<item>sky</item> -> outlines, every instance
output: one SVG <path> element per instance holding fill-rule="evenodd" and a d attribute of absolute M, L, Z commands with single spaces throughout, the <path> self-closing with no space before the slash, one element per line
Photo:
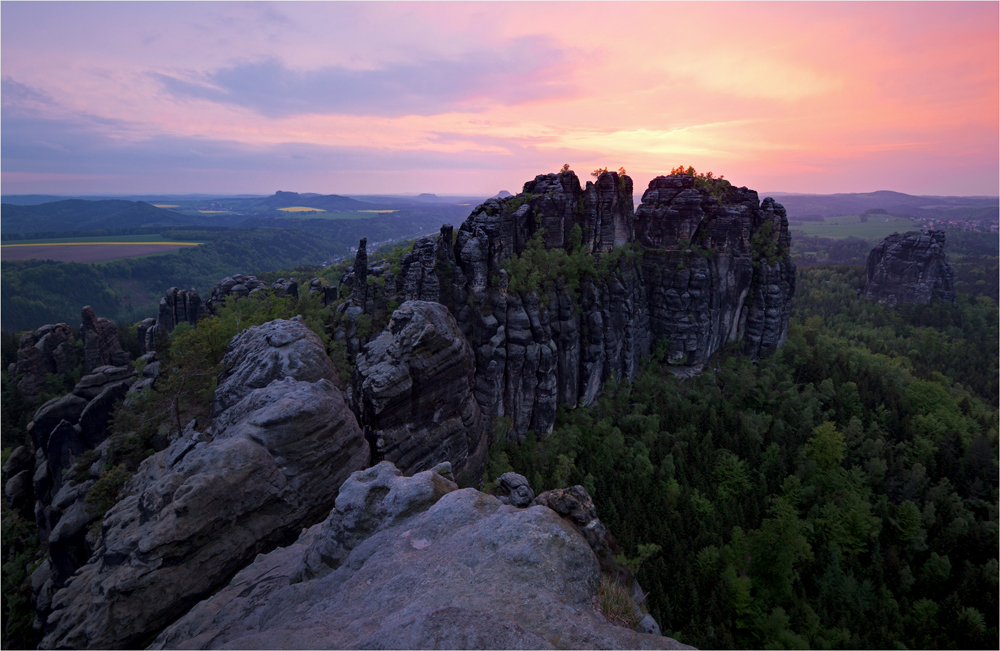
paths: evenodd
<path fill-rule="evenodd" d="M 4 194 L 270 194 L 278 190 L 330 194 L 418 193 L 492 195 L 569 164 L 584 180 L 595 167 L 626 168 L 639 192 L 655 176 L 683 163 L 760 191 L 814 193 L 893 191 L 927 195 L 1000 195 L 999 2 L 637 2 L 400 2 L 0 2 L 0 190 Z"/>

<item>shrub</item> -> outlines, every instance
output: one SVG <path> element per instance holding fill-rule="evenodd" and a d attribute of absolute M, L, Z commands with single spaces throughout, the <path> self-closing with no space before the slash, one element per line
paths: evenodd
<path fill-rule="evenodd" d="M 2 501 L 2 556 L 2 586 L 0 592 L 2 596 L 3 644 L 4 648 L 34 648 L 38 641 L 32 629 L 32 623 L 36 614 L 30 599 L 31 589 L 29 576 L 37 567 L 37 563 L 32 562 L 41 545 L 33 522 L 26 521 L 8 507 L 5 501 Z"/>
<path fill-rule="evenodd" d="M 693 177 L 695 187 L 707 190 L 709 194 L 721 203 L 726 203 L 729 199 L 733 186 L 729 181 L 725 180 L 723 175 L 716 176 L 710 171 L 706 173 L 698 174 L 693 166 L 685 167 L 682 165 L 671 170 L 671 175 L 683 175 Z"/>
<path fill-rule="evenodd" d="M 133 473 L 126 469 L 123 463 L 106 470 L 91 489 L 85 498 L 89 511 L 102 517 L 116 502 L 122 490 L 131 477 Z"/>
<path fill-rule="evenodd" d="M 614 624 L 628 628 L 634 629 L 642 619 L 643 614 L 633 598 L 630 590 L 624 587 L 611 577 L 602 574 L 601 581 L 597 596 L 597 608 Z"/>

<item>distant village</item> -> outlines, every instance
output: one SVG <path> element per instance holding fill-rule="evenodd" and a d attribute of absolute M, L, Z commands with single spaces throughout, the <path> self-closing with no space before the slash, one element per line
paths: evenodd
<path fill-rule="evenodd" d="M 928 220 L 921 225 L 921 228 L 925 230 L 958 230 L 991 233 L 996 233 L 1000 232 L 1000 226 L 999 222 L 980 219 L 976 220 L 951 219 L 949 220 L 938 219 L 936 220 Z"/>

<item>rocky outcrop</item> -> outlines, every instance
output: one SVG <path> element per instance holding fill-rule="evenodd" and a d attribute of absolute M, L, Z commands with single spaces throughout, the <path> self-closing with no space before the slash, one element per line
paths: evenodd
<path fill-rule="evenodd" d="M 484 433 L 479 407 L 473 394 L 475 365 L 472 350 L 449 311 L 442 304 L 415 300 L 405 302 L 394 312 L 387 328 L 358 355 L 353 394 L 356 412 L 377 458 L 391 461 L 406 473 L 425 470 L 444 462 L 450 462 L 461 479 L 478 484 L 485 466 L 488 438 Z"/>
<path fill-rule="evenodd" d="M 82 351 L 76 346 L 74 330 L 64 323 L 46 325 L 32 332 L 25 333 L 21 338 L 17 354 L 17 360 L 7 371 L 15 380 L 18 387 L 28 400 L 34 400 L 42 392 L 48 373 L 65 374 L 82 362 Z"/>
<path fill-rule="evenodd" d="M 351 304 L 359 307 L 364 308 L 368 299 L 367 294 L 369 290 L 367 281 L 368 277 L 368 270 L 366 244 L 368 239 L 362 238 L 359 243 L 359 247 L 354 260 L 351 278 L 352 278 L 352 284 L 350 298 Z"/>
<path fill-rule="evenodd" d="M 137 335 L 142 353 L 153 351 L 158 334 L 170 334 L 179 323 L 185 322 L 195 326 L 200 318 L 207 314 L 214 314 L 228 296 L 246 296 L 255 291 L 266 288 L 267 284 L 253 276 L 237 275 L 222 279 L 214 286 L 208 299 L 204 302 L 195 288 L 187 290 L 171 287 L 160 301 L 158 317 L 141 320 L 137 328 Z M 298 298 L 298 284 L 292 279 L 280 278 L 269 286 L 276 296 Z"/>
<path fill-rule="evenodd" d="M 80 380 L 70 394 L 50 400 L 38 408 L 28 428 L 34 453 L 19 447 L 5 467 L 5 497 L 12 508 L 35 521 L 40 538 L 48 545 L 48 559 L 44 567 L 37 569 L 38 579 L 33 578 L 33 593 L 39 618 L 34 628 L 40 631 L 48 611 L 51 596 L 90 556 L 94 546 L 88 539 L 87 526 L 98 517 L 87 508 L 84 499 L 100 472 L 102 451 L 107 447 L 108 425 L 113 408 L 123 399 L 135 381 L 135 370 L 130 366 L 99 366 Z M 87 454 L 95 456 L 89 471 L 78 477 L 76 463 Z"/>
<path fill-rule="evenodd" d="M 887 237 L 870 252 L 866 262 L 866 280 L 863 295 L 893 305 L 900 303 L 928 304 L 935 299 L 953 303 L 955 299 L 953 287 L 954 276 L 944 252 L 945 231 L 911 232 L 902 234 L 895 233 Z"/>
<path fill-rule="evenodd" d="M 273 322 L 244 332 L 226 354 L 231 364 L 221 378 L 214 403 L 216 417 L 211 429 L 203 434 L 190 428 L 164 450 L 146 459 L 127 487 L 125 496 L 106 514 L 91 556 L 52 598 L 42 647 L 132 648 L 224 584 L 257 555 L 295 538 L 301 528 L 321 520 L 333 505 L 340 485 L 351 472 L 368 466 L 369 450 L 355 419 L 333 381 L 335 370 L 323 352 L 322 342 L 297 320 Z"/>
<path fill-rule="evenodd" d="M 216 594 L 200 603 L 158 636 L 151 648 L 688 648 L 671 639 L 611 625 L 595 608 L 592 601 L 599 585 L 600 565 L 589 543 L 571 523 L 544 505 L 518 509 L 473 489 L 460 489 L 447 478 L 447 464 L 407 478 L 385 461 L 374 468 L 355 473 L 345 483 L 327 520 L 302 532 L 296 543 L 258 557 Z"/>
<path fill-rule="evenodd" d="M 290 377 L 311 383 L 324 378 L 338 385 L 336 368 L 326 353 L 321 339 L 306 326 L 301 315 L 288 320 L 277 320 L 246 329 L 231 340 L 221 364 L 224 370 L 220 373 L 211 408 L 211 417 L 216 418 L 256 389 L 265 388 L 275 381 Z"/>
<path fill-rule="evenodd" d="M 205 307 L 208 312 L 214 313 L 229 296 L 246 297 L 253 291 L 266 288 L 267 284 L 251 275 L 235 274 L 219 281 L 213 288 L 208 298 L 205 302 Z"/>
<path fill-rule="evenodd" d="M 84 357 L 83 374 L 90 374 L 96 367 L 108 365 L 119 366 L 129 363 L 128 353 L 123 350 L 119 341 L 117 327 L 113 322 L 102 317 L 98 318 L 90 306 L 85 306 L 82 310 L 82 324 L 80 330 L 83 346 Z"/>
<path fill-rule="evenodd" d="M 786 338 L 795 277 L 785 210 L 769 198 L 761 202 L 752 189 L 728 187 L 714 195 L 685 174 L 653 179 L 638 209 L 633 212 L 631 178 L 606 171 L 584 187 L 572 171 L 536 176 L 516 197 L 489 200 L 474 209 L 455 235 L 447 225 L 436 235 L 418 239 L 402 258 L 396 275 L 372 267 L 368 272 L 381 274 L 385 298 L 437 302 L 448 308 L 471 347 L 475 363 L 474 394 L 484 420 L 520 439 L 530 430 L 542 435 L 551 431 L 559 404 L 590 405 L 608 379 L 633 380 L 642 359 L 655 350 L 666 363 L 698 369 L 721 347 L 738 341 L 747 355 L 762 356 L 774 351 Z M 585 251 L 593 256 L 593 273 L 561 277 L 525 291 L 526 279 L 512 285 L 504 267 L 509 256 L 522 254 L 535 236 L 546 250 Z M 366 294 L 364 307 L 354 303 L 344 313 L 350 318 L 371 313 L 372 297 Z M 363 348 L 351 331 L 335 334 L 352 352 Z M 363 426 L 367 415 L 358 412 Z"/>

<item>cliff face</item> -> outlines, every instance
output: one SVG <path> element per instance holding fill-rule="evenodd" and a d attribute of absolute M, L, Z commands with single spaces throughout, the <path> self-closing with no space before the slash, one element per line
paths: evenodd
<path fill-rule="evenodd" d="M 523 437 L 529 429 L 541 434 L 552 430 L 558 404 L 591 404 L 608 378 L 633 379 L 642 359 L 657 349 L 669 364 L 698 367 L 725 344 L 739 341 L 747 355 L 760 356 L 772 352 L 786 337 L 795 270 L 789 256 L 790 243 L 785 210 L 768 198 L 761 204 L 756 193 L 745 188 L 730 188 L 722 203 L 687 176 L 658 177 L 651 182 L 638 209 L 633 211 L 631 178 L 607 171 L 583 188 L 573 171 L 537 176 L 515 197 L 489 200 L 475 208 L 456 233 L 446 225 L 439 234 L 419 239 L 401 261 L 399 273 L 365 266 L 365 273 L 382 274 L 388 298 L 440 302 L 452 312 L 475 357 L 474 393 L 485 421 L 507 423 L 512 437 Z M 503 263 L 513 255 L 521 255 L 539 231 L 546 251 L 577 246 L 594 256 L 599 272 L 576 279 L 559 279 L 534 291 L 512 291 Z M 573 242 L 574 227 L 579 227 L 580 243 Z M 363 309 L 352 300 L 352 311 Z"/>
<path fill-rule="evenodd" d="M 901 302 L 926 304 L 935 299 L 954 303 L 953 274 L 944 252 L 945 236 L 944 231 L 916 232 L 912 231 L 903 234 L 895 233 L 887 237 L 869 253 L 866 264 L 865 296 L 894 304 Z"/>

